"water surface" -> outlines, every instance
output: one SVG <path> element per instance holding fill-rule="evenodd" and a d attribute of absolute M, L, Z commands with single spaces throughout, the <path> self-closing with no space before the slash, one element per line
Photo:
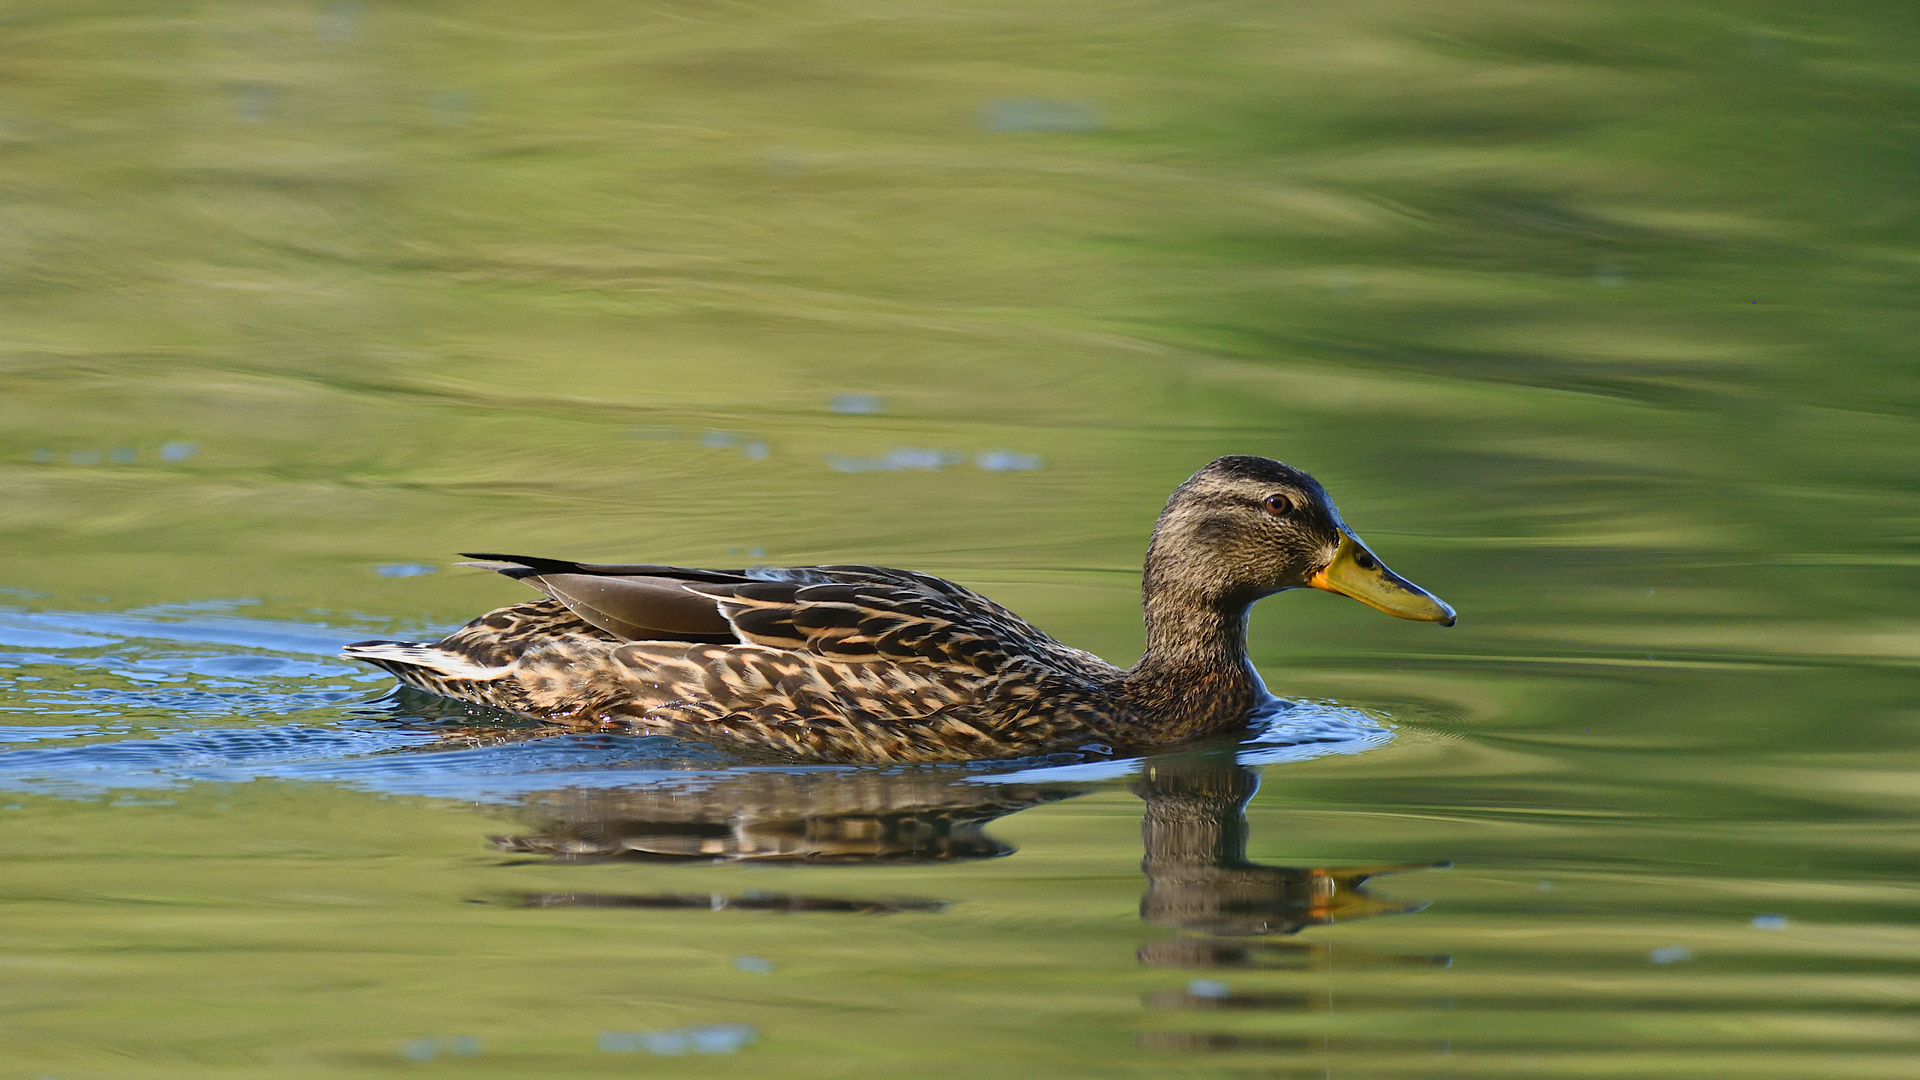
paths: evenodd
<path fill-rule="evenodd" d="M 17 6 L 0 20 L 0 617 L 0 1078 L 638 1074 L 844 1076 L 1911 1076 L 1920 1061 L 1916 713 L 1920 508 L 1913 352 L 1920 26 L 1897 4 L 1398 4 L 992 6 L 215 4 Z M 721 566 L 866 561 L 949 575 L 1117 663 L 1139 653 L 1138 558 L 1165 493 L 1219 453 L 1267 453 L 1312 471 L 1385 560 L 1460 609 L 1457 628 L 1399 622 L 1328 594 L 1282 595 L 1255 609 L 1254 660 L 1289 708 L 1253 744 L 1143 763 L 1050 759 L 930 769 L 782 768 L 659 737 L 561 736 L 414 694 L 333 655 L 346 640 L 432 634 L 523 594 L 515 583 L 453 565 L 462 549 Z"/>

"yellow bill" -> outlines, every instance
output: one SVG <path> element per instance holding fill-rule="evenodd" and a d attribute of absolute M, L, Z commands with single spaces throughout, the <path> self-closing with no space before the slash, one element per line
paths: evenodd
<path fill-rule="evenodd" d="M 1345 595 L 1386 613 L 1403 619 L 1438 622 L 1446 626 L 1455 625 L 1455 611 L 1446 603 L 1391 571 L 1361 543 L 1343 530 L 1341 540 L 1332 561 L 1308 581 L 1312 587 Z"/>

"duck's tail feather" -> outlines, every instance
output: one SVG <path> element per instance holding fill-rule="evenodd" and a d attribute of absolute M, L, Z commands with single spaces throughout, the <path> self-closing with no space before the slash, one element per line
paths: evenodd
<path fill-rule="evenodd" d="M 405 684 L 446 696 L 489 703 L 497 695 L 486 691 L 512 673 L 512 665 L 488 666 L 467 655 L 433 644 L 399 641 L 371 640 L 345 645 L 341 651 L 345 657 L 366 662 L 389 672 Z"/>

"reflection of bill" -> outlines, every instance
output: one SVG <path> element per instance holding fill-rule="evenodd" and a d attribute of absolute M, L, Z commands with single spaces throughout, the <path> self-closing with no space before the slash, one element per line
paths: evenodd
<path fill-rule="evenodd" d="M 1434 864 L 1319 868 L 1256 865 L 1245 860 L 1248 829 L 1243 809 L 1258 787 L 1258 774 L 1234 763 L 1196 758 L 1150 759 L 1133 788 L 1147 804 L 1142 828 L 1148 889 L 1140 905 L 1144 920 L 1184 930 L 1229 937 L 1295 933 L 1304 927 L 1416 911 L 1427 906 L 1423 903 L 1381 900 L 1364 889 L 1367 879 L 1377 874 L 1426 867 Z"/>
<path fill-rule="evenodd" d="M 1306 927 L 1419 911 L 1427 904 L 1387 900 L 1369 894 L 1364 884 L 1375 874 L 1447 864 L 1311 867 L 1262 866 L 1246 860 L 1248 829 L 1244 808 L 1258 786 L 1258 774 L 1231 761 L 1195 756 L 1151 759 L 1132 786 L 1147 804 L 1142 830 L 1147 891 L 1140 904 L 1141 918 L 1182 932 L 1179 936 L 1145 943 L 1136 954 L 1141 964 L 1156 967 L 1256 973 L 1263 970 L 1332 971 L 1332 952 L 1326 946 L 1259 940 L 1270 935 L 1290 935 Z M 1280 984 L 1238 988 L 1216 977 L 1191 979 L 1184 988 L 1155 989 L 1142 995 L 1142 1005 L 1153 1012 L 1321 1012 L 1333 1009 L 1333 997 L 1323 986 L 1280 980 Z M 1136 1035 L 1141 1047 L 1185 1052 L 1252 1050 L 1291 1053 L 1325 1051 L 1323 1038 L 1241 1032 L 1192 1031 L 1153 1027 Z M 1447 967 L 1449 957 L 1430 955 L 1382 955 L 1342 945 L 1341 967 Z"/>

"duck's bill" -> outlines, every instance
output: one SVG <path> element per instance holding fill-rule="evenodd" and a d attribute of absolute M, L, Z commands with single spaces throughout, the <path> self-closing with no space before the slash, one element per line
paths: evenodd
<path fill-rule="evenodd" d="M 1350 597 L 1381 611 L 1403 619 L 1437 622 L 1447 626 L 1455 625 L 1455 611 L 1441 600 L 1391 571 L 1356 539 L 1345 533 L 1331 562 L 1308 581 L 1311 586 Z"/>

